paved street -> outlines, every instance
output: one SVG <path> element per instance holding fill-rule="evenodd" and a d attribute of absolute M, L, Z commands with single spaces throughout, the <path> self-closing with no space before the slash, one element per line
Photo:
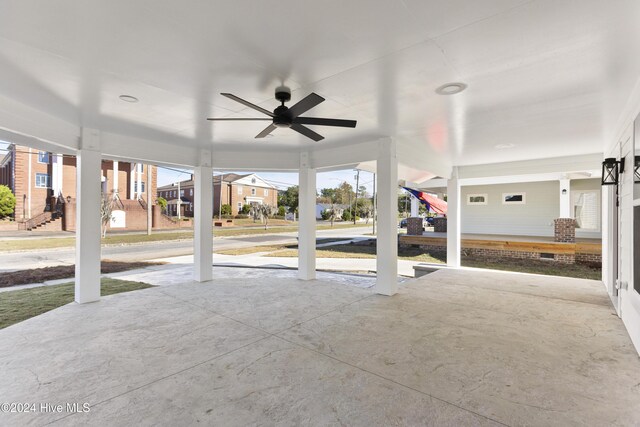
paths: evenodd
<path fill-rule="evenodd" d="M 102 248 L 102 258 L 119 261 L 140 261 L 193 254 L 193 240 L 189 240 L 154 242 L 119 246 L 107 246 Z M 0 272 L 5 272 L 33 268 L 70 264 L 75 263 L 75 248 L 57 248 L 33 251 L 0 253 Z M 295 243 L 298 234 L 294 232 L 246 236 L 214 238 L 214 249 L 229 249 L 263 245 Z M 328 230 L 319 230 L 317 234 L 318 238 L 333 238 L 337 237 L 352 238 L 362 237 L 372 230 L 367 227 L 355 227 L 355 228 Z"/>

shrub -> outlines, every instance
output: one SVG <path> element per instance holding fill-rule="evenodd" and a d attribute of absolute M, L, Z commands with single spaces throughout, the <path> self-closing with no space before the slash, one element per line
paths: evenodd
<path fill-rule="evenodd" d="M 12 215 L 14 211 L 16 203 L 16 200 L 14 195 L 8 187 L 4 185 L 0 185 L 0 219 Z"/>
<path fill-rule="evenodd" d="M 286 212 L 286 210 L 284 206 L 279 206 L 277 215 L 283 217 L 285 216 Z"/>
<path fill-rule="evenodd" d="M 235 215 L 234 219 L 248 219 L 249 217 L 249 215 L 245 214 L 237 214 L 239 215 Z M 244 211 L 244 208 L 243 209 Z"/>
<path fill-rule="evenodd" d="M 156 201 L 156 202 L 161 209 L 161 212 L 166 212 L 167 206 L 167 201 L 166 199 L 162 197 L 158 197 Z"/>
<path fill-rule="evenodd" d="M 321 213 L 321 218 L 326 221 L 330 219 L 332 215 L 332 211 L 329 209 L 324 209 Z"/>
<path fill-rule="evenodd" d="M 232 214 L 232 209 L 230 205 L 228 204 L 223 204 L 221 207 L 221 215 L 223 216 Z"/>
<path fill-rule="evenodd" d="M 342 215 L 342 220 L 346 221 L 350 221 L 352 220 L 352 216 L 350 211 L 346 210 L 345 210 Z"/>
<path fill-rule="evenodd" d="M 242 206 L 242 208 L 239 213 L 245 215 L 249 216 L 248 215 L 251 209 L 251 205 L 250 204 L 246 204 Z"/>

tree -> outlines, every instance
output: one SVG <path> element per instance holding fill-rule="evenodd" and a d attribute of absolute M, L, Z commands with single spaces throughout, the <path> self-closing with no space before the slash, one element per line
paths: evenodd
<path fill-rule="evenodd" d="M 231 215 L 232 213 L 231 205 L 227 204 L 223 204 L 221 207 L 221 215 Z"/>
<path fill-rule="evenodd" d="M 254 204 L 251 208 L 250 214 L 253 218 L 255 222 L 256 219 L 261 219 L 264 225 L 264 229 L 267 230 L 268 228 L 268 222 L 269 218 L 275 214 L 276 210 L 274 206 L 263 204 Z"/>
<path fill-rule="evenodd" d="M 284 206 L 288 207 L 290 213 L 294 213 L 298 207 L 299 203 L 299 186 L 291 186 L 284 191 L 280 193 L 278 199 L 278 203 L 280 206 Z"/>
<path fill-rule="evenodd" d="M 346 205 L 350 205 L 355 198 L 355 193 L 351 184 L 346 182 L 341 183 L 339 187 L 336 190 L 336 202 L 340 204 Z"/>
<path fill-rule="evenodd" d="M 366 219 L 367 224 L 373 213 L 373 204 L 371 199 L 365 198 L 367 199 L 358 199 L 356 203 L 358 204 L 354 203 L 354 212 L 357 217 Z"/>
<path fill-rule="evenodd" d="M 249 204 L 244 204 L 242 207 L 241 211 L 239 213 L 246 215 L 248 215 L 251 209 L 251 205 Z"/>
<path fill-rule="evenodd" d="M 348 210 L 344 210 L 342 216 L 342 220 L 345 221 L 351 221 L 352 217 L 351 212 Z"/>
<path fill-rule="evenodd" d="M 11 192 L 10 188 L 4 185 L 0 185 L 0 218 L 4 218 L 13 214 L 15 209 L 16 201 L 14 194 Z"/>
<path fill-rule="evenodd" d="M 358 198 L 370 198 L 371 196 L 367 193 L 367 189 L 366 186 L 361 185 L 358 189 Z"/>
<path fill-rule="evenodd" d="M 158 197 L 156 201 L 162 212 L 166 212 L 167 208 L 167 201 L 166 199 L 162 197 Z"/>
<path fill-rule="evenodd" d="M 280 216 L 284 217 L 286 214 L 286 210 L 284 206 L 279 206 L 278 209 L 278 216 Z"/>
<path fill-rule="evenodd" d="M 102 238 L 106 237 L 107 228 L 113 216 L 112 214 L 113 206 L 113 198 L 110 194 L 102 193 L 100 212 L 101 210 Z"/>

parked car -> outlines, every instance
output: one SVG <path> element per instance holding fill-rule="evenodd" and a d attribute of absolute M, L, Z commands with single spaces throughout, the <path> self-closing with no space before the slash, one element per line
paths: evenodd
<path fill-rule="evenodd" d="M 407 228 L 407 219 L 405 218 L 406 219 L 402 219 L 399 224 L 399 228 Z"/>

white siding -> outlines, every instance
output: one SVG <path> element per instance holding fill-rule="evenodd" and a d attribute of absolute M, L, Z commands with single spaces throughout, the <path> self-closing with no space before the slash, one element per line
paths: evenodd
<path fill-rule="evenodd" d="M 462 187 L 462 207 L 461 211 L 462 233 L 473 234 L 497 234 L 531 236 L 554 236 L 553 221 L 559 214 L 559 181 L 553 181 L 515 184 L 503 184 Z M 521 192 L 526 193 L 526 204 L 505 205 L 501 202 L 503 193 L 516 193 Z M 467 205 L 467 194 L 488 194 L 488 201 L 486 205 Z"/>

